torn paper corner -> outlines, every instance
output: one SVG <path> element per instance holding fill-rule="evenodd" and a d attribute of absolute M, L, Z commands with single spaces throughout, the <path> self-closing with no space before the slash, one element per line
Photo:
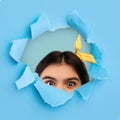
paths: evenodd
<path fill-rule="evenodd" d="M 82 99 L 86 101 L 90 98 L 95 87 L 95 86 L 100 84 L 101 82 L 102 81 L 98 79 L 94 79 L 96 80 L 93 80 L 81 86 L 77 89 L 76 90 L 82 97 Z"/>
<path fill-rule="evenodd" d="M 19 40 L 14 40 L 12 41 L 12 45 L 9 53 L 12 58 L 17 62 L 20 62 L 20 60 L 22 56 L 24 49 L 28 41 L 28 39 L 17 39 Z"/>
<path fill-rule="evenodd" d="M 87 39 L 87 37 L 90 31 L 90 29 L 86 23 L 82 21 L 77 11 L 73 11 L 72 13 L 68 15 L 67 20 L 68 24 L 76 30 L 77 30 L 80 35 L 81 33 L 81 36 L 85 39 Z"/>
<path fill-rule="evenodd" d="M 36 38 L 37 37 L 45 32 L 49 30 L 49 26 L 50 24 L 49 20 L 45 14 L 41 14 L 41 15 L 38 20 L 38 21 L 33 24 L 29 27 L 31 27 L 31 33 L 32 39 Z"/>
<path fill-rule="evenodd" d="M 64 104 L 69 100 L 72 98 L 74 92 L 66 92 L 60 89 L 56 88 L 52 86 L 50 86 L 46 84 L 43 83 L 42 80 L 41 81 L 37 81 L 34 85 L 38 91 L 40 95 L 44 101 L 46 103 L 52 106 L 53 107 L 57 107 Z"/>
<path fill-rule="evenodd" d="M 31 33 L 32 39 L 34 39 L 39 36 L 48 31 L 55 31 L 55 30 L 63 28 L 64 30 L 64 28 L 68 28 L 70 26 L 66 23 L 62 24 L 64 23 L 61 24 L 60 22 L 59 25 L 51 25 L 49 20 L 46 14 L 44 13 L 43 12 L 39 18 L 38 18 L 37 22 L 33 23 L 30 27 L 31 27 Z"/>
<path fill-rule="evenodd" d="M 102 56 L 102 52 L 94 42 L 92 45 L 91 43 L 91 54 L 93 54 L 95 58 L 96 62 L 96 64 L 91 64 L 88 73 L 89 71 L 89 75 L 94 79 L 105 79 L 103 78 L 107 77 L 107 70 L 103 67 L 102 63 L 103 59 Z"/>
<path fill-rule="evenodd" d="M 101 80 L 107 77 L 107 72 L 105 68 L 100 65 L 96 64 L 92 64 L 90 67 L 89 72 L 90 76 L 94 79 L 101 79 Z"/>
<path fill-rule="evenodd" d="M 26 87 L 31 84 L 35 82 L 36 80 L 36 75 L 33 73 L 32 72 L 30 68 L 28 67 L 30 66 L 27 66 L 24 71 L 21 77 L 15 82 L 18 89 L 19 90 L 25 87 Z"/>
<path fill-rule="evenodd" d="M 88 100 L 92 93 L 94 87 L 93 82 L 94 81 L 91 81 L 83 85 L 77 89 L 75 90 L 78 91 L 80 95 L 81 95 L 83 100 Z"/>
<path fill-rule="evenodd" d="M 91 46 L 91 54 L 93 54 L 96 60 L 97 59 L 102 59 L 102 52 L 95 43 L 92 43 Z"/>

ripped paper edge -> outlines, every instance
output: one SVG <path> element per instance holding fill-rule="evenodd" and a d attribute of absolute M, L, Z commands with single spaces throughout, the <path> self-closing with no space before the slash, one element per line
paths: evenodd
<path fill-rule="evenodd" d="M 78 33 L 82 35 L 83 38 L 87 40 L 87 42 L 91 43 L 89 41 L 89 35 L 90 29 L 80 18 L 78 13 L 76 12 L 78 11 L 74 11 L 70 14 L 69 15 L 67 21 L 70 26 L 71 27 L 78 31 Z M 49 20 L 45 15 L 41 15 L 37 22 L 31 25 L 31 38 L 33 39 L 39 36 L 47 31 L 51 31 L 49 29 L 50 24 Z M 28 39 L 20 39 L 18 40 L 16 40 L 12 41 L 12 45 L 9 55 L 10 53 L 10 55 L 13 59 L 19 63 L 20 61 L 21 55 L 22 57 L 22 52 L 23 52 L 26 45 L 28 41 Z M 91 92 L 93 89 L 94 85 L 89 82 L 87 84 L 83 85 L 81 89 L 77 89 L 78 93 L 79 92 L 83 99 L 88 100 L 90 96 L 92 92 Z M 103 79 L 106 75 L 106 74 L 101 76 L 97 76 L 95 71 L 96 67 L 95 65 L 91 64 L 89 72 L 93 79 L 94 80 L 98 80 Z M 23 85 L 22 87 L 18 87 L 18 89 L 24 88 L 26 85 L 28 86 L 30 81 L 27 83 L 22 79 L 22 77 L 25 78 L 22 75 L 21 78 L 16 81 L 16 85 L 18 86 L 18 84 L 21 80 L 23 81 L 22 85 Z M 96 64 L 102 72 L 106 72 L 106 69 L 101 66 L 103 65 L 99 62 L 96 63 L 98 64 Z M 99 57 L 96 59 L 99 61 L 101 61 L 102 57 L 101 58 L 102 54 L 100 53 L 95 57 Z M 89 87 L 86 93 L 86 89 L 85 90 L 84 92 L 84 88 L 87 88 L 86 86 L 88 85 Z M 92 48 L 91 52 L 93 52 L 93 55 L 96 54 L 94 50 Z M 27 74 L 29 74 L 25 72 L 26 70 L 24 71 L 23 75 Z M 20 53 L 19 50 L 21 47 L 22 45 L 22 49 Z M 33 83 L 33 81 L 34 77 L 32 76 L 33 78 L 31 83 Z M 98 50 L 99 52 L 99 49 L 100 48 L 96 47 Z M 94 46 L 98 46 L 95 44 L 94 42 Z M 18 41 L 20 40 L 20 44 Z M 14 51 L 17 50 L 17 52 Z M 29 67 L 28 65 L 27 68 Z M 33 74 L 32 72 L 31 74 Z M 43 21 L 45 22 L 42 22 Z M 64 29 L 64 26 L 63 27 Z"/>

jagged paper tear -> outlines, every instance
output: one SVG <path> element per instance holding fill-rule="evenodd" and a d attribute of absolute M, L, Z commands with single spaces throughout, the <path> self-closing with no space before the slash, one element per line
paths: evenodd
<path fill-rule="evenodd" d="M 87 39 L 88 35 L 90 31 L 90 29 L 88 25 L 82 21 L 77 11 L 73 11 L 70 15 L 69 13 L 67 20 L 69 25 L 74 28 L 74 29 L 78 31 L 78 34 L 79 32 L 81 36 L 85 39 Z"/>
<path fill-rule="evenodd" d="M 56 107 L 62 105 L 72 98 L 74 94 L 75 91 L 77 91 L 84 100 L 88 100 L 88 99 L 90 96 L 92 92 L 94 85 L 94 83 L 95 81 L 88 82 L 88 83 L 80 87 L 73 92 L 66 92 L 62 90 L 48 85 L 44 83 L 43 83 L 42 79 L 37 75 L 39 74 L 33 73 L 32 73 L 30 68 L 27 66 L 25 69 L 25 70 L 22 76 L 16 81 L 16 85 L 19 90 L 32 84 L 34 85 L 37 90 L 44 101 L 46 103 L 52 106 L 52 107 Z"/>
<path fill-rule="evenodd" d="M 31 25 L 31 29 L 32 39 L 37 38 L 35 37 L 39 36 L 47 31 L 49 31 L 49 26 L 50 24 L 48 19 L 46 15 L 45 14 L 41 14 L 41 15 L 36 23 L 35 23 Z"/>
<path fill-rule="evenodd" d="M 23 53 L 25 47 L 28 41 L 28 39 L 20 39 L 18 40 L 14 40 L 12 41 L 12 45 L 9 53 L 12 58 L 17 62 L 20 62 L 21 57 Z"/>
<path fill-rule="evenodd" d="M 19 90 L 30 85 L 34 85 L 37 90 L 44 101 L 46 103 L 52 106 L 52 107 L 56 107 L 62 105 L 72 98 L 76 90 L 84 100 L 88 100 L 93 90 L 94 86 L 98 84 L 97 80 L 98 81 L 106 77 L 107 73 L 106 74 L 106 70 L 103 66 L 102 68 L 102 53 L 99 49 L 95 43 L 90 43 L 91 45 L 91 52 L 94 56 L 97 62 L 95 63 L 97 64 L 92 64 L 90 65 L 89 74 L 92 79 L 91 81 L 86 84 L 85 84 L 77 89 L 73 92 L 69 93 L 54 87 L 49 86 L 43 83 L 36 73 L 31 72 L 29 66 L 26 67 L 24 71 L 22 76 L 16 81 L 16 85 Z M 73 11 L 72 13 L 68 15 L 67 20 L 67 22 L 69 26 L 74 28 L 86 41 L 89 41 L 89 35 L 90 29 L 86 23 L 85 23 L 81 20 L 77 11 Z M 31 27 L 31 38 L 33 39 L 46 32 L 47 31 L 51 31 L 49 30 L 50 24 L 49 19 L 43 14 L 42 14 L 36 23 L 32 24 Z M 26 45 L 28 41 L 28 39 L 18 39 L 20 40 L 16 40 L 12 41 L 12 46 L 9 53 L 12 58 L 19 63 L 23 52 Z M 53 97 L 56 96 L 58 97 Z M 64 26 L 63 27 L 64 29 Z"/>
<path fill-rule="evenodd" d="M 42 82 L 42 80 L 38 80 L 40 81 L 37 81 L 34 85 L 43 99 L 45 103 L 49 104 L 53 107 L 56 107 L 62 105 L 70 99 L 72 98 L 74 92 L 68 93 L 70 92 L 66 92 L 60 89 L 47 85 Z"/>

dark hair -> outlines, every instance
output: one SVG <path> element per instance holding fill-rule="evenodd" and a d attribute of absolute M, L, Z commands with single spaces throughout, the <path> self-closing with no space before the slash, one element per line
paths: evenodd
<path fill-rule="evenodd" d="M 39 75 L 40 76 L 42 72 L 43 72 L 46 67 L 52 64 L 59 64 L 63 62 L 63 61 L 67 64 L 73 67 L 73 68 L 76 72 L 78 75 L 80 79 L 82 84 L 84 84 L 88 82 L 89 81 L 89 77 L 84 63 L 73 53 L 69 51 L 59 52 L 61 51 L 54 51 L 52 52 L 51 52 L 43 58 L 37 66 L 35 72 L 37 72 Z"/>

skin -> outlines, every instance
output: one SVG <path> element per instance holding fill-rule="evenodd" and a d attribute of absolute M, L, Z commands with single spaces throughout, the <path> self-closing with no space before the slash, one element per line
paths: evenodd
<path fill-rule="evenodd" d="M 62 64 L 54 64 L 50 65 L 46 68 L 45 69 L 41 74 L 40 76 L 41 78 L 44 82 L 44 83 L 58 88 L 68 92 L 71 92 L 77 88 L 81 86 L 81 81 L 76 72 L 71 66 L 65 63 L 60 63 Z"/>

